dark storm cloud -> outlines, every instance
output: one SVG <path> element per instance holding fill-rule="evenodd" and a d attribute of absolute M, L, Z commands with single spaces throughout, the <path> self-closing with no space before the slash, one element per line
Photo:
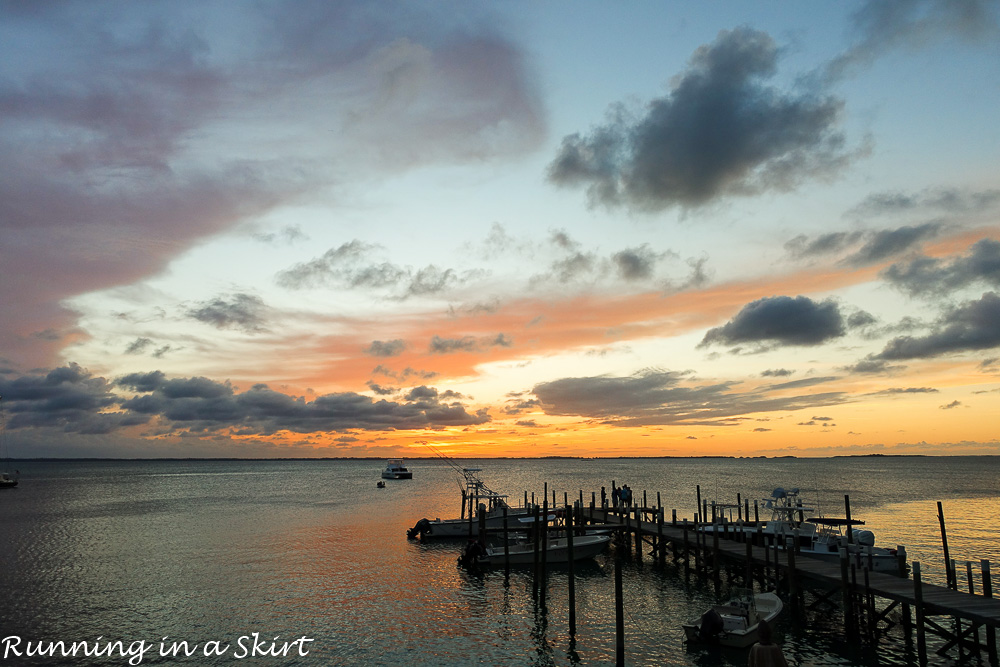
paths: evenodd
<path fill-rule="evenodd" d="M 973 245 L 966 254 L 946 259 L 942 259 L 920 256 L 892 265 L 882 272 L 881 276 L 896 287 L 913 296 L 945 294 L 958 289 L 974 285 L 984 285 L 988 287 L 1000 288 L 1000 242 L 990 239 L 982 239 Z"/>
<path fill-rule="evenodd" d="M 10 317 L 0 321 L 0 347 L 25 367 L 46 364 L 70 334 L 74 315 L 60 305 L 70 296 L 132 282 L 156 273 L 193 244 L 254 217 L 342 182 L 344 175 L 381 168 L 397 171 L 428 163 L 454 163 L 534 150 L 546 132 L 539 92 L 518 48 L 499 29 L 488 9 L 459 3 L 446 12 L 409 3 L 323 2 L 238 3 L 180 0 L 169 3 L 36 3 L 31 11 L 5 11 L 0 27 L 0 61 L 6 63 L 0 91 L 0 255 L 7 279 L 0 283 L 0 300 L 18 312 L 17 329 Z M 358 151 L 361 145 L 379 145 L 379 151 Z M 260 152 L 262 143 L 279 150 Z"/>
<path fill-rule="evenodd" d="M 714 344 L 764 343 L 776 343 L 786 345 L 817 345 L 844 335 L 845 331 L 844 320 L 836 303 L 830 300 L 818 303 L 804 296 L 793 297 L 780 296 L 759 299 L 744 306 L 738 314 L 726 324 L 708 331 L 698 347 Z"/>
<path fill-rule="evenodd" d="M 400 339 L 396 339 L 388 341 L 383 341 L 377 340 L 373 341 L 369 347 L 364 350 L 367 354 L 378 357 L 391 357 L 399 355 L 405 349 L 406 345 L 404 341 Z"/>
<path fill-rule="evenodd" d="M 852 17 L 852 32 L 856 37 L 856 42 L 851 48 L 827 65 L 825 75 L 828 80 L 836 80 L 870 64 L 885 53 L 898 48 L 916 49 L 949 36 L 978 43 L 998 38 L 998 27 L 995 0 L 913 0 L 905 2 L 896 2 L 892 0 L 869 0 L 858 8 Z"/>
<path fill-rule="evenodd" d="M 126 427 L 146 424 L 157 418 L 164 431 L 198 434 L 236 429 L 240 434 L 268 435 L 283 430 L 302 433 L 352 430 L 381 430 L 438 428 L 482 424 L 490 420 L 485 410 L 470 414 L 458 400 L 461 396 L 451 391 L 440 393 L 432 387 L 417 387 L 402 401 L 378 400 L 351 392 L 322 395 L 311 402 L 274 391 L 261 383 L 244 392 L 237 392 L 231 384 L 214 381 L 204 377 L 168 378 L 160 371 L 129 374 L 111 382 L 73 364 L 41 374 L 12 377 L 11 373 L 0 376 L 0 392 L 9 415 L 8 426 L 12 429 L 31 427 L 49 427 L 72 433 L 107 434 Z M 116 389 L 132 391 L 132 397 L 123 397 Z"/>
<path fill-rule="evenodd" d="M 836 405 L 847 402 L 847 395 L 837 392 L 791 396 L 770 394 L 772 389 L 768 388 L 740 393 L 734 390 L 734 382 L 695 386 L 686 384 L 686 374 L 669 371 L 650 371 L 627 377 L 610 376 L 565 378 L 536 385 L 532 390 L 547 415 L 580 416 L 618 426 L 655 425 L 734 425 L 740 423 L 745 415 L 762 412 L 787 411 Z"/>
<path fill-rule="evenodd" d="M 923 337 L 901 336 L 889 341 L 881 352 L 873 356 L 873 359 L 890 361 L 936 357 L 941 355 L 983 350 L 1000 347 L 1000 296 L 994 292 L 986 292 L 979 300 L 966 302 L 953 308 L 938 320 L 931 333 Z"/>
<path fill-rule="evenodd" d="M 351 430 L 387 430 L 433 428 L 479 424 L 490 420 L 484 410 L 470 415 L 459 402 L 443 402 L 434 391 L 414 391 L 404 403 L 381 400 L 350 392 L 323 395 L 308 403 L 301 397 L 292 397 L 270 389 L 263 383 L 239 394 L 230 385 L 196 378 L 167 381 L 153 392 L 122 401 L 122 408 L 150 417 L 157 416 L 170 423 L 173 428 L 199 433 L 238 428 L 240 433 L 267 435 L 283 430 L 302 433 Z"/>
<path fill-rule="evenodd" d="M 188 310 L 187 314 L 194 319 L 221 329 L 235 329 L 248 333 L 260 333 L 266 331 L 266 313 L 267 309 L 262 299 L 258 296 L 241 293 L 217 297 Z"/>
<path fill-rule="evenodd" d="M 0 391 L 8 417 L 7 426 L 12 430 L 29 427 L 50 427 L 69 433 L 96 434 L 109 433 L 123 426 L 145 423 L 146 416 L 111 411 L 118 402 L 118 397 L 112 392 L 113 386 L 106 379 L 93 376 L 75 363 L 40 374 L 15 376 L 8 374 L 0 377 Z"/>
<path fill-rule="evenodd" d="M 561 186 L 586 186 L 592 203 L 654 211 L 676 206 L 691 207 L 702 205 L 722 196 L 791 189 L 807 178 L 829 175 L 843 168 L 852 157 L 844 150 L 844 138 L 837 128 L 843 103 L 831 97 L 785 93 L 765 83 L 776 74 L 779 52 L 773 40 L 765 33 L 747 28 L 721 32 L 714 43 L 698 48 L 668 96 L 650 101 L 642 117 L 632 117 L 620 107 L 612 111 L 607 122 L 584 137 L 577 133 L 565 137 L 548 173 L 549 181 Z"/>

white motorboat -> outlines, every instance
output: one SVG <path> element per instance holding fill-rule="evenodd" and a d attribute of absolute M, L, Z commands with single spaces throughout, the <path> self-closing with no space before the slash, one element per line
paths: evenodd
<path fill-rule="evenodd" d="M 688 642 L 715 643 L 726 647 L 743 648 L 751 646 L 758 641 L 758 626 L 761 619 L 771 624 L 783 609 L 783 603 L 775 593 L 768 592 L 755 594 L 747 589 L 737 589 L 728 601 L 723 604 L 715 605 L 699 617 L 682 625 Z"/>
<path fill-rule="evenodd" d="M 860 569 L 893 574 L 901 574 L 901 562 L 905 563 L 906 556 L 904 548 L 892 549 L 874 546 L 875 537 L 871 531 L 855 529 L 854 525 L 864 525 L 863 521 L 821 517 L 807 519 L 807 522 L 818 527 L 810 544 L 800 548 L 801 554 L 830 561 L 838 561 L 841 557 L 841 549 L 846 549 L 846 554 L 850 561 Z M 852 534 L 852 541 L 848 542 L 845 532 L 848 528 Z"/>
<path fill-rule="evenodd" d="M 535 561 L 535 546 L 533 542 L 524 541 L 508 545 L 506 555 L 504 545 L 486 547 L 485 554 L 479 556 L 479 563 L 485 565 L 502 566 L 507 556 L 511 565 L 532 565 Z M 573 561 L 595 557 L 602 552 L 611 540 L 609 535 L 581 535 L 573 537 Z M 550 537 L 546 541 L 546 547 L 544 557 L 547 564 L 570 562 L 568 537 Z"/>
<path fill-rule="evenodd" d="M 797 488 L 788 490 L 777 488 L 765 503 L 765 508 L 772 510 L 772 517 L 764 527 L 762 532 L 766 542 L 772 544 L 776 541 L 784 548 L 790 540 L 797 545 L 801 555 L 829 561 L 840 561 L 842 548 L 846 550 L 848 558 L 859 568 L 894 574 L 901 574 L 900 560 L 905 561 L 905 550 L 876 547 L 874 534 L 869 530 L 854 528 L 865 524 L 864 520 L 827 517 L 803 517 L 815 510 L 804 505 Z M 850 531 L 850 541 L 846 534 Z"/>
<path fill-rule="evenodd" d="M 389 479 L 412 479 L 412 472 L 405 467 L 402 459 L 388 459 L 385 468 L 381 474 L 382 478 Z"/>
<path fill-rule="evenodd" d="M 435 539 L 454 539 L 479 537 L 479 514 L 485 514 L 486 527 L 488 531 L 503 531 L 504 509 L 507 511 L 508 529 L 512 531 L 518 529 L 518 519 L 526 517 L 533 508 L 512 508 L 506 503 L 507 496 L 496 492 L 487 487 L 478 477 L 479 468 L 461 468 L 461 473 L 464 479 L 464 488 L 462 488 L 462 511 L 459 519 L 420 519 L 407 533 L 408 538 Z"/>

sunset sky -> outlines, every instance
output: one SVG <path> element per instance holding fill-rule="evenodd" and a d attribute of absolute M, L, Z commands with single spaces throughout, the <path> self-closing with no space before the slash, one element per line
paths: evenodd
<path fill-rule="evenodd" d="M 1000 454 L 1000 2 L 501 2 L 87 2 L 0 3 L 0 391 L 11 457 L 231 457 L 430 456 L 437 450 L 463 457 L 910 454 Z"/>

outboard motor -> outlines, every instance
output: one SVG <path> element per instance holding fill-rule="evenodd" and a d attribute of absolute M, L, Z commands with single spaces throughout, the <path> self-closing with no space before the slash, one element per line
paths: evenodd
<path fill-rule="evenodd" d="M 724 629 L 724 622 L 720 614 L 713 608 L 704 613 L 701 619 L 699 630 L 699 637 L 701 641 L 708 642 L 716 640 L 718 636 Z"/>
<path fill-rule="evenodd" d="M 418 536 L 422 536 L 431 532 L 430 520 L 423 518 L 416 523 L 412 528 L 407 531 L 407 538 L 414 539 Z"/>
<path fill-rule="evenodd" d="M 875 538 L 873 532 L 868 530 L 852 529 L 854 542 L 861 546 L 874 546 L 875 542 Z"/>

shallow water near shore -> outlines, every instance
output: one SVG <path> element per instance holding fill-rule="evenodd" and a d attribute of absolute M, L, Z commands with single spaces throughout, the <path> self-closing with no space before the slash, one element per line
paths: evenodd
<path fill-rule="evenodd" d="M 457 476 L 444 461 L 408 460 L 415 477 L 376 488 L 381 461 L 136 461 L 20 462 L 22 485 L 0 493 L 4 538 L 0 545 L 0 582 L 8 598 L 0 610 L 0 636 L 29 641 L 148 642 L 141 664 L 229 664 L 255 644 L 271 652 L 253 664 L 473 665 L 478 664 L 540 665 L 615 664 L 614 554 L 604 554 L 576 568 L 577 634 L 568 635 L 567 570 L 554 567 L 549 576 L 545 609 L 534 604 L 529 572 L 470 574 L 455 565 L 461 544 L 408 541 L 405 531 L 421 518 L 456 517 L 462 508 Z M 569 459 L 461 461 L 482 468 L 481 479 L 519 505 L 525 492 L 540 499 L 545 488 L 570 501 L 624 482 L 652 506 L 656 501 L 690 519 L 696 510 L 696 484 L 707 500 L 764 499 L 776 487 L 795 487 L 826 515 L 843 515 L 845 493 L 856 518 L 864 519 L 881 546 L 905 545 L 911 559 L 921 561 L 925 582 L 942 583 L 945 577 L 936 501 L 944 505 L 950 550 L 965 586 L 965 560 L 973 561 L 976 591 L 981 591 L 979 559 L 1000 562 L 1000 543 L 993 530 L 1000 520 L 1000 457 L 910 458 L 866 457 L 825 459 Z M 634 665 L 745 665 L 747 652 L 685 646 L 680 622 L 699 615 L 718 595 L 713 585 L 670 565 L 661 570 L 649 560 L 625 562 L 623 570 L 627 663 Z M 839 614 L 824 610 L 780 618 L 776 632 L 787 656 L 800 665 L 916 665 L 913 649 L 897 628 L 871 647 L 846 643 Z M 114 657 L 8 658 L 3 664 L 129 664 L 128 657 Z M 188 657 L 159 656 L 160 650 L 182 641 L 198 652 Z M 951 664 L 947 658 L 931 655 L 931 664 Z"/>

